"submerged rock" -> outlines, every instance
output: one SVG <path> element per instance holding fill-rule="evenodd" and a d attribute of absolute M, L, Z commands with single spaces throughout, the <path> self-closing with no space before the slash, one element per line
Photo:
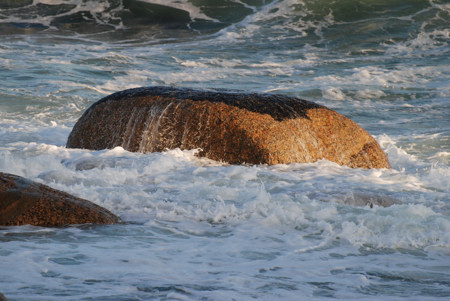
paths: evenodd
<path fill-rule="evenodd" d="M 102 99 L 91 106 L 76 123 L 68 139 L 67 148 L 84 148 L 96 150 L 120 146 L 127 150 L 135 152 L 152 152 L 175 148 L 188 149 L 201 148 L 199 155 L 215 160 L 236 164 L 244 163 L 257 164 L 303 163 L 326 159 L 348 167 L 375 168 L 389 168 L 390 164 L 386 155 L 373 137 L 351 120 L 323 106 L 303 100 L 282 95 L 233 93 L 174 88 L 170 87 L 147 87 L 127 90 L 115 93 Z"/>
<path fill-rule="evenodd" d="M 334 202 L 339 204 L 343 204 L 353 206 L 362 207 L 369 206 L 371 209 L 375 206 L 380 207 L 389 207 L 397 204 L 401 204 L 401 202 L 395 198 L 387 195 L 381 194 L 372 193 L 364 192 L 352 192 L 339 196 L 339 194 L 333 195 L 333 197 L 329 199 L 324 199 L 321 201 L 330 202 Z"/>
<path fill-rule="evenodd" d="M 73 224 L 83 224 L 87 223 L 100 224 L 111 224 L 120 222 L 119 218 L 107 210 L 95 204 L 88 201 L 51 188 L 45 185 L 34 182 L 18 176 L 0 172 L 0 225 L 4 226 L 23 225 L 28 224 L 38 226 L 52 227 Z"/>

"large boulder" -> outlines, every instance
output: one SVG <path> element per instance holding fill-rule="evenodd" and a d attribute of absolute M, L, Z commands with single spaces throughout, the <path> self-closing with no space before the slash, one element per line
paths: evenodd
<path fill-rule="evenodd" d="M 351 120 L 323 106 L 303 100 L 282 95 L 266 94 L 252 94 L 184 89 L 168 87 L 146 87 L 127 90 L 115 93 L 102 99 L 91 106 L 76 123 L 68 139 L 67 148 L 83 148 L 96 150 L 120 146 L 127 150 L 135 152 L 153 152 L 176 148 L 187 149 L 201 148 L 199 155 L 234 164 L 245 163 L 254 164 L 305 163 L 324 159 L 352 167 L 373 168 L 389 168 L 390 164 L 386 155 L 373 137 Z"/>
<path fill-rule="evenodd" d="M 120 222 L 119 218 L 107 210 L 95 204 L 88 201 L 51 188 L 45 185 L 34 182 L 18 176 L 0 172 L 0 226 L 10 226 L 30 224 L 31 225 L 49 227 L 61 226 L 73 224 L 83 224 L 87 223 L 98 224 L 111 224 Z"/>

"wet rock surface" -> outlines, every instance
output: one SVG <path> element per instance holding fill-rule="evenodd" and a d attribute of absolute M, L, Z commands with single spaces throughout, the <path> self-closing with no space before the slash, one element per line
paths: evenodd
<path fill-rule="evenodd" d="M 111 224 L 120 222 L 119 218 L 107 210 L 95 204 L 88 201 L 51 188 L 45 185 L 34 182 L 18 176 L 5 173 L 0 173 L 0 225 L 5 226 L 12 226 L 29 224 L 36 226 L 53 227 L 74 224 L 83 224 L 87 223 L 98 224 Z"/>
<path fill-rule="evenodd" d="M 388 158 L 373 137 L 351 120 L 323 106 L 307 101 L 282 95 L 270 94 L 251 94 L 222 91 L 210 91 L 164 87 L 146 87 L 127 90 L 115 93 L 102 99 L 91 106 L 76 123 L 68 139 L 67 147 L 98 150 L 120 146 L 127 150 L 135 152 L 154 152 L 177 148 L 186 149 L 201 148 L 199 155 L 215 160 L 236 164 L 269 164 L 314 162 L 323 159 L 356 168 L 390 168 Z"/>

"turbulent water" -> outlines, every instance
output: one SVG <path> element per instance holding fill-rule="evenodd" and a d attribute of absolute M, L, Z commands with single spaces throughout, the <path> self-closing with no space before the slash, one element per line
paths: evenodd
<path fill-rule="evenodd" d="M 125 225 L 46 228 L 27 226 L 0 228 L 0 290 L 9 300 L 309 300 L 314 299 L 399 300 L 432 300 L 450 298 L 450 2 L 442 0 L 216 0 L 14 0 L 0 0 L 0 171 L 16 174 L 92 201 L 122 217 Z M 323 104 L 353 119 L 375 137 L 387 154 L 393 168 L 377 170 L 350 169 L 325 160 L 309 164 L 234 166 L 194 156 L 198 150 L 171 150 L 155 153 L 131 153 L 120 148 L 98 151 L 65 148 L 66 140 L 75 122 L 90 105 L 108 94 L 128 88 L 153 85 L 227 89 L 284 94 Z"/>

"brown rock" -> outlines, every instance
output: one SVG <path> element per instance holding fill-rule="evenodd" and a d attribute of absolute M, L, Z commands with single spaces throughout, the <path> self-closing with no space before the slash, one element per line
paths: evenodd
<path fill-rule="evenodd" d="M 6 226 L 30 224 L 30 225 L 50 227 L 67 225 L 72 224 L 82 224 L 86 223 L 101 224 L 110 224 L 120 222 L 120 219 L 107 210 L 97 205 L 86 200 L 75 197 L 68 194 L 51 188 L 45 185 L 34 182 L 18 176 L 4 173 L 0 173 L 0 225 Z"/>
<path fill-rule="evenodd" d="M 373 168 L 390 168 L 389 162 L 387 157 L 373 137 L 351 120 L 323 106 L 299 99 L 280 95 L 232 93 L 204 91 L 166 87 L 149 87 L 121 91 L 104 98 L 91 106 L 76 123 L 68 139 L 67 148 L 84 148 L 96 150 L 120 146 L 127 150 L 135 152 L 152 152 L 175 148 L 188 149 L 201 148 L 199 155 L 216 160 L 230 163 L 271 164 L 301 162 L 313 162 L 324 159 L 352 167 Z"/>

